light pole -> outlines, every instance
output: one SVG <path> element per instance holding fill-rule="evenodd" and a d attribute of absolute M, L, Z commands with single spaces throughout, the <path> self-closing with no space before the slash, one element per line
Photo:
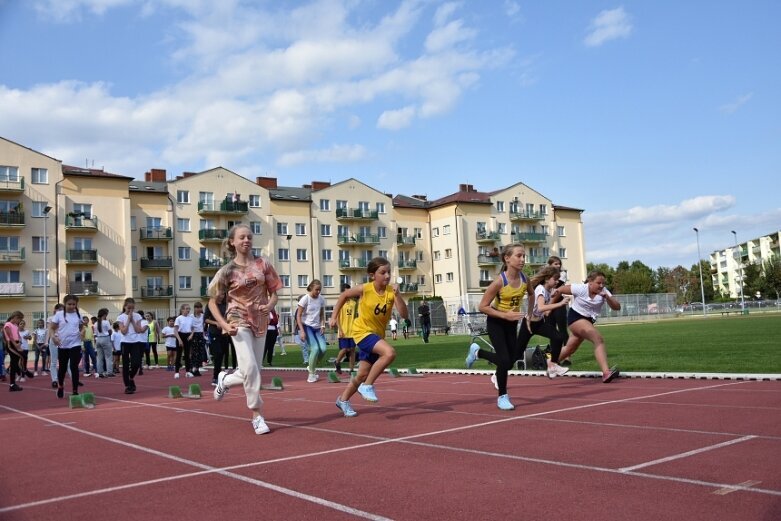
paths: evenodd
<path fill-rule="evenodd" d="M 43 258 L 43 274 L 44 278 L 43 285 L 43 320 L 46 320 L 48 308 L 48 284 L 49 280 L 48 275 L 47 261 L 48 247 L 47 224 L 49 213 L 53 208 L 47 204 L 43 209 L 43 235 L 44 239 Z"/>
<path fill-rule="evenodd" d="M 293 293 L 292 276 L 293 278 L 292 269 L 292 264 L 291 243 L 292 235 L 288 234 L 287 236 L 288 250 L 289 272 L 289 286 L 290 308 L 290 322 L 291 342 L 295 343 L 294 342 L 293 333 L 295 329 L 294 320 L 294 304 Z"/>
<path fill-rule="evenodd" d="M 738 263 L 740 280 L 739 282 L 740 286 L 741 308 L 742 312 L 745 308 L 743 284 L 742 259 L 738 245 L 737 236 L 736 232 L 734 230 L 730 232 L 733 234 L 735 243 L 735 256 Z"/>
<path fill-rule="evenodd" d="M 703 316 L 707 316 L 705 301 L 704 292 L 704 283 L 703 279 L 701 259 L 699 237 L 699 232 L 698 228 L 694 227 L 693 229 L 695 232 L 697 240 L 698 260 L 699 275 L 700 279 L 701 293 L 703 312 Z"/>

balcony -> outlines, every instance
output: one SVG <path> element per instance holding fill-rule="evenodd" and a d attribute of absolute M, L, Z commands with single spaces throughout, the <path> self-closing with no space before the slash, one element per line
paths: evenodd
<path fill-rule="evenodd" d="M 411 260 L 402 260 L 398 261 L 398 269 L 402 271 L 407 270 L 415 270 L 417 267 L 417 261 L 413 259 Z"/>
<path fill-rule="evenodd" d="M 25 225 L 25 218 L 24 213 L 19 212 L 15 211 L 9 212 L 0 212 L 0 227 L 21 227 Z"/>
<path fill-rule="evenodd" d="M 25 249 L 23 246 L 20 250 L 14 251 L 6 250 L 0 251 L 0 264 L 20 264 L 25 262 Z"/>
<path fill-rule="evenodd" d="M 527 256 L 526 260 L 526 264 L 535 266 L 539 265 L 543 265 L 547 264 L 547 262 L 548 258 L 544 256 Z"/>
<path fill-rule="evenodd" d="M 157 287 L 141 287 L 141 297 L 146 299 L 161 298 L 168 298 L 173 297 L 173 288 L 172 284 L 167 286 Z"/>
<path fill-rule="evenodd" d="M 486 288 L 494 281 L 489 279 L 487 280 L 480 280 L 479 283 L 479 287 L 482 288 Z"/>
<path fill-rule="evenodd" d="M 24 192 L 25 184 L 24 177 L 19 176 L 15 179 L 6 178 L 0 180 L 0 192 Z"/>
<path fill-rule="evenodd" d="M 97 231 L 98 225 L 98 220 L 96 216 L 92 216 L 88 217 L 78 213 L 70 213 L 66 215 L 65 224 L 66 230 L 77 230 L 81 232 L 90 231 Z"/>
<path fill-rule="evenodd" d="M 349 236 L 341 235 L 337 237 L 337 243 L 341 246 L 370 245 L 380 245 L 380 237 L 376 233 L 371 235 L 367 235 Z"/>
<path fill-rule="evenodd" d="M 502 261 L 501 257 L 499 256 L 480 254 L 477 259 L 478 266 L 496 266 L 501 265 Z"/>
<path fill-rule="evenodd" d="M 528 211 L 522 211 L 520 212 L 510 212 L 509 217 L 511 222 L 532 221 L 543 221 L 546 215 L 538 212 Z"/>
<path fill-rule="evenodd" d="M 199 242 L 221 242 L 228 237 L 228 229 L 203 229 L 199 231 Z"/>
<path fill-rule="evenodd" d="M 172 239 L 172 227 L 146 227 L 144 228 L 140 228 L 140 235 L 139 237 L 140 241 L 167 241 Z"/>
<path fill-rule="evenodd" d="M 414 247 L 416 243 L 416 237 L 412 236 L 404 236 L 398 235 L 396 242 L 399 247 Z"/>
<path fill-rule="evenodd" d="M 522 243 L 538 243 L 547 241 L 547 236 L 545 233 L 527 232 L 514 232 L 512 235 L 514 241 Z"/>
<path fill-rule="evenodd" d="M 350 271 L 354 270 L 365 271 L 368 263 L 368 261 L 361 259 L 343 259 L 339 261 L 339 269 L 345 271 Z"/>
<path fill-rule="evenodd" d="M 144 258 L 140 258 L 140 266 L 142 270 L 165 270 L 173 268 L 173 261 L 171 255 L 166 257 Z"/>
<path fill-rule="evenodd" d="M 484 230 L 480 230 L 476 232 L 476 240 L 479 244 L 488 243 L 495 243 L 501 239 L 499 232 L 489 232 Z"/>
<path fill-rule="evenodd" d="M 98 292 L 98 282 L 96 281 L 82 282 L 84 281 L 69 281 L 68 288 L 68 294 L 87 296 L 92 295 L 96 295 Z"/>
<path fill-rule="evenodd" d="M 248 202 L 244 201 L 233 202 L 231 201 L 224 200 L 218 203 L 216 202 L 198 202 L 198 215 L 236 215 L 247 214 L 249 210 Z"/>
<path fill-rule="evenodd" d="M 96 249 L 89 249 L 85 250 L 79 249 L 70 249 L 66 251 L 66 264 L 97 264 L 98 260 L 97 251 Z"/>
<path fill-rule="evenodd" d="M 402 293 L 417 293 L 418 291 L 418 283 L 402 283 L 404 284 L 399 284 L 399 292 Z"/>
<path fill-rule="evenodd" d="M 200 297 L 203 298 L 209 298 L 208 293 L 208 285 L 201 285 L 200 290 Z"/>
<path fill-rule="evenodd" d="M 340 221 L 369 221 L 378 219 L 378 213 L 377 211 L 357 209 L 341 208 L 336 209 L 336 218 Z"/>
<path fill-rule="evenodd" d="M 216 257 L 218 258 L 199 258 L 199 269 L 206 271 L 215 271 L 217 270 L 229 262 L 229 260 L 227 259 Z"/>
<path fill-rule="evenodd" d="M 23 297 L 25 296 L 25 282 L 7 282 L 5 283 L 0 283 L 0 297 L 4 298 Z"/>

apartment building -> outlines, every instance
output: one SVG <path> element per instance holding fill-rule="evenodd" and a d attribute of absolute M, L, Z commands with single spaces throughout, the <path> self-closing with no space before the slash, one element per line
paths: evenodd
<path fill-rule="evenodd" d="M 168 313 L 184 304 L 204 299 L 208 283 L 226 260 L 222 246 L 230 227 L 241 221 L 253 230 L 255 253 L 269 257 L 283 280 L 278 309 L 284 317 L 314 279 L 322 281 L 324 298 L 333 306 L 343 283 L 354 285 L 368 281 L 366 266 L 371 257 L 382 256 L 390 260 L 404 296 L 437 296 L 454 305 L 476 301 L 497 273 L 502 261 L 492 253 L 506 244 L 517 241 L 525 245 L 530 268 L 542 266 L 550 255 L 561 256 L 571 281 L 586 277 L 581 210 L 557 205 L 522 182 L 490 193 L 463 183 L 455 193 L 432 201 L 421 195 L 388 195 L 352 178 L 337 183 L 315 182 L 299 187 L 280 186 L 276 177 L 258 177 L 253 181 L 222 167 L 170 178 L 165 170 L 152 169 L 140 180 L 95 169 L 73 167 L 0 137 L 0 265 L 0 319 L 16 308 L 38 317 L 69 292 L 79 295 L 81 308 L 92 314 L 104 306 L 116 315 L 127 295 L 135 298 L 141 308 Z"/>
<path fill-rule="evenodd" d="M 711 274 L 714 290 L 738 300 L 741 296 L 741 286 L 743 274 L 742 268 L 750 264 L 761 264 L 772 257 L 779 257 L 781 253 L 779 241 L 779 230 L 767 235 L 752 239 L 724 249 L 710 253 Z M 744 295 L 744 298 L 749 299 L 753 295 Z"/>

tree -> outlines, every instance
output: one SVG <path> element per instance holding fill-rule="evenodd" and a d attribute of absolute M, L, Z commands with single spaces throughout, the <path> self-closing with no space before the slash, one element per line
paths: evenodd
<path fill-rule="evenodd" d="M 763 266 L 761 279 L 762 283 L 762 291 L 764 296 L 781 299 L 781 257 L 777 256 L 772 256 L 764 262 Z"/>
<path fill-rule="evenodd" d="M 606 285 L 609 289 L 613 287 L 613 278 L 616 271 L 606 263 L 592 264 L 594 263 L 587 263 L 587 273 L 594 271 L 602 271 L 605 275 L 606 281 Z M 571 282 L 576 282 L 574 281 L 568 281 Z"/>
<path fill-rule="evenodd" d="M 757 263 L 751 263 L 743 266 L 742 270 L 743 274 L 743 278 L 744 298 L 748 300 L 752 298 L 758 292 L 762 293 L 762 286 L 761 282 L 762 268 L 761 264 Z"/>
<path fill-rule="evenodd" d="M 700 289 L 700 268 L 702 271 L 702 277 L 704 292 L 704 297 L 707 302 L 713 302 L 715 292 L 710 272 L 711 266 L 709 262 L 705 260 L 700 260 L 700 266 L 693 265 L 690 272 L 693 282 L 694 287 L 692 289 L 694 296 L 702 298 L 702 293 Z"/>
<path fill-rule="evenodd" d="M 631 265 L 625 261 L 619 263 L 614 276 L 612 290 L 617 293 L 626 294 L 643 294 L 652 293 L 654 289 L 653 271 L 639 260 L 635 260 Z"/>
<path fill-rule="evenodd" d="M 664 284 L 668 292 L 673 292 L 677 295 L 676 299 L 678 303 L 685 303 L 693 301 L 693 293 L 692 289 L 695 285 L 691 272 L 680 265 L 668 272 Z M 698 281 L 696 288 L 699 289 Z"/>

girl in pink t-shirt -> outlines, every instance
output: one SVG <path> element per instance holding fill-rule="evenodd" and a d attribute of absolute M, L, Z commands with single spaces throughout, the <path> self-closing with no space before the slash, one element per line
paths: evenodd
<path fill-rule="evenodd" d="M 208 289 L 210 310 L 215 320 L 222 329 L 232 336 L 238 360 L 238 369 L 229 375 L 224 371 L 219 373 L 214 393 L 215 400 L 221 400 L 229 388 L 236 385 L 243 385 L 246 394 L 248 407 L 253 413 L 252 424 L 256 434 L 264 434 L 270 431 L 261 413 L 262 403 L 260 396 L 261 378 L 260 374 L 270 310 L 274 308 L 277 301 L 277 291 L 283 285 L 275 269 L 267 259 L 252 255 L 252 231 L 247 224 L 238 224 L 230 230 L 224 246 L 233 258 L 217 272 Z M 218 304 L 223 297 L 227 302 L 224 315 L 220 310 Z"/>
<path fill-rule="evenodd" d="M 20 321 L 24 318 L 24 314 L 20 311 L 14 311 L 8 319 L 3 328 L 3 333 L 6 349 L 10 357 L 9 379 L 11 392 L 21 391 L 23 388 L 16 383 L 17 376 L 22 377 L 25 373 L 21 363 L 22 358 L 21 343 L 18 326 Z"/>

